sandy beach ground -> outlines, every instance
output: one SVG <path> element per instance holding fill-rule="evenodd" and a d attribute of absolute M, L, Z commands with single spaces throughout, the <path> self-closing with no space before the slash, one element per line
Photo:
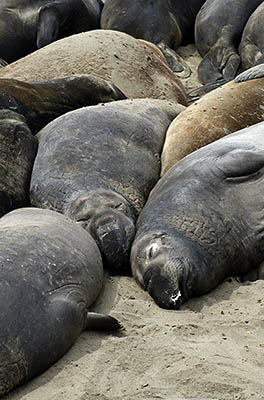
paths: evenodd
<path fill-rule="evenodd" d="M 118 318 L 125 328 L 121 332 L 113 333 L 84 332 L 69 352 L 51 368 L 25 385 L 7 395 L 4 399 L 17 400 L 135 400 L 160 399 L 173 400 L 184 398 L 205 398 L 221 400 L 264 400 L 264 281 L 248 282 L 242 283 L 233 278 L 226 281 L 208 295 L 188 301 L 179 311 L 161 310 L 153 301 L 150 296 L 139 287 L 132 277 L 110 277 L 106 272 L 103 291 L 92 310 L 108 313 Z M 179 51 L 193 70 L 191 77 L 182 80 L 188 91 L 199 86 L 195 70 L 200 59 L 193 46 L 181 47 Z"/>

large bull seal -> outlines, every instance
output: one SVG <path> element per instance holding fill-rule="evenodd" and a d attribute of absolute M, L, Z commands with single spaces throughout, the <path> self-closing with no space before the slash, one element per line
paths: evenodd
<path fill-rule="evenodd" d="M 240 58 L 238 54 L 238 48 L 245 24 L 250 16 L 263 0 L 207 0 L 199 12 L 196 19 L 195 26 L 195 37 L 196 45 L 200 54 L 203 58 L 198 68 L 198 77 L 201 82 L 205 83 L 223 78 L 228 81 L 234 78 L 240 65 Z"/>
<path fill-rule="evenodd" d="M 264 28 L 263 24 L 264 14 L 264 3 L 262 2 L 250 17 L 244 29 L 241 41 L 239 47 L 239 52 L 241 60 L 241 69 L 245 70 L 253 66 L 264 62 Z"/>
<path fill-rule="evenodd" d="M 102 252 L 105 262 L 112 270 L 127 267 L 130 248 L 134 233 L 134 224 L 137 214 L 141 211 L 150 191 L 158 179 L 160 172 L 160 156 L 166 131 L 170 121 L 185 107 L 164 101 L 143 99 L 145 100 L 127 100 L 79 109 L 68 113 L 47 125 L 37 136 L 39 140 L 39 147 L 32 174 L 30 193 L 31 202 L 34 206 L 51 208 L 61 212 L 76 220 L 89 230 Z"/>
<path fill-rule="evenodd" d="M 196 15 L 205 1 L 206 0 L 191 0 L 187 2 L 180 0 L 157 0 L 153 2 L 153 0 L 106 0 L 101 15 L 101 27 L 104 29 L 112 29 L 125 32 L 132 36 L 149 41 L 157 45 L 163 51 L 168 63 L 175 73 L 183 69 L 179 61 L 179 56 L 172 50 L 176 50 L 179 45 L 188 43 L 193 36 L 193 29 Z"/>
<path fill-rule="evenodd" d="M 1 325 L 0 336 L 0 392 L 1 396 L 48 368 L 68 351 L 82 331 L 86 329 L 118 329 L 120 324 L 113 318 L 88 312 L 88 308 L 95 300 L 101 291 L 103 279 L 103 269 L 101 256 L 98 248 L 91 236 L 75 223 L 54 211 L 31 208 L 23 208 L 12 212 L 3 217 L 0 221 L 0 260 L 1 264 L 0 281 L 0 292 L 1 306 L 0 321 Z"/>
<path fill-rule="evenodd" d="M 60 78 L 56 78 L 48 80 L 31 82 L 25 82 L 14 79 L 0 79 L 0 108 L 10 109 L 19 113 L 25 117 L 27 123 L 33 134 L 37 132 L 52 120 L 67 112 L 84 106 L 95 105 L 101 102 L 105 102 L 124 99 L 125 97 L 117 87 L 106 80 L 90 74 L 91 75 L 76 75 Z"/>
<path fill-rule="evenodd" d="M 136 279 L 150 294 L 160 307 L 176 309 L 189 298 L 202 295 L 208 292 L 229 276 L 244 274 L 260 265 L 264 258 L 264 122 L 255 125 L 228 136 L 200 149 L 186 157 L 168 171 L 160 180 L 153 190 L 137 222 L 137 232 L 131 253 L 131 268 Z"/>
<path fill-rule="evenodd" d="M 55 40 L 80 32 L 98 28 L 102 6 L 101 0 L 5 0 L 1 0 L 0 7 L 0 57 L 8 62 L 12 62 L 34 51 L 38 48 L 42 47 Z"/>
<path fill-rule="evenodd" d="M 0 69 L 0 78 L 13 78 L 27 81 L 47 79 L 75 74 L 94 74 L 113 83 L 129 98 L 157 98 L 180 102 L 185 105 L 187 104 L 185 89 L 179 80 L 167 65 L 162 53 L 154 44 L 150 45 L 143 41 L 134 38 L 122 32 L 101 29 L 75 35 L 57 41 L 5 67 Z"/>
<path fill-rule="evenodd" d="M 29 201 L 29 188 L 31 173 L 37 150 L 37 140 L 32 134 L 23 116 L 10 110 L 0 110 L 0 169 L 1 173 L 0 182 L 0 217 L 15 208 L 28 205 Z"/>
<path fill-rule="evenodd" d="M 264 82 L 264 65 L 259 65 L 238 75 L 235 80 L 228 83 L 203 96 L 201 99 L 191 105 L 172 122 L 167 133 L 162 154 L 162 175 L 173 165 L 185 156 L 201 147 L 214 141 L 228 134 L 263 120 L 264 94 L 263 90 Z"/>

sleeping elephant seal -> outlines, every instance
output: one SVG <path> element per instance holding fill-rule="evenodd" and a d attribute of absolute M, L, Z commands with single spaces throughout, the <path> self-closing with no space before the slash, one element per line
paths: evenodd
<path fill-rule="evenodd" d="M 258 267 L 264 259 L 264 121 L 230 135 L 200 149 L 186 157 L 170 169 L 160 180 L 152 191 L 148 200 L 139 217 L 137 224 L 137 232 L 131 251 L 131 266 L 134 277 L 150 294 L 160 307 L 176 309 L 190 298 L 206 294 L 229 276 L 246 274 L 250 270 Z"/>
<path fill-rule="evenodd" d="M 12 78 L 27 81 L 47 79 L 75 74 L 93 74 L 110 81 L 114 84 L 129 98 L 157 98 L 180 102 L 180 103 L 187 106 L 187 99 L 185 89 L 180 81 L 168 66 L 162 53 L 156 46 L 134 38 L 122 32 L 100 29 L 71 36 L 57 41 L 5 67 L 0 69 L 0 78 Z"/>
<path fill-rule="evenodd" d="M 0 281 L 0 294 L 1 304 L 0 321 L 1 325 L 0 336 L 0 397 L 19 385 L 47 369 L 67 352 L 74 343 L 82 331 L 86 329 L 119 329 L 119 324 L 114 318 L 94 313 L 89 313 L 88 308 L 95 300 L 102 289 L 103 275 L 102 259 L 98 248 L 91 236 L 75 223 L 54 211 L 31 208 L 24 208 L 13 211 L 0 219 L 0 260 L 1 264 Z"/>
<path fill-rule="evenodd" d="M 38 133 L 39 147 L 33 170 L 30 190 L 31 204 L 39 207 L 55 209 L 76 220 L 92 234 L 101 250 L 105 264 L 114 271 L 128 267 L 128 257 L 135 229 L 134 223 L 146 200 L 150 191 L 158 179 L 160 172 L 160 156 L 166 131 L 170 121 L 185 107 L 164 101 L 149 99 L 126 100 L 95 106 L 87 107 L 67 113 L 50 123 Z"/>
<path fill-rule="evenodd" d="M 263 25 L 264 13 L 264 2 L 261 3 L 250 17 L 244 29 L 241 41 L 239 47 L 239 52 L 241 60 L 241 67 L 243 71 L 250 68 L 253 66 L 264 62 L 264 29 Z"/>
<path fill-rule="evenodd" d="M 223 78 L 228 81 L 234 78 L 240 65 L 240 58 L 238 54 L 238 48 L 245 24 L 250 16 L 263 0 L 207 0 L 199 12 L 196 19 L 195 26 L 195 41 L 198 50 L 203 59 L 198 67 L 198 77 L 203 84 Z"/>
<path fill-rule="evenodd" d="M 16 208 L 28 205 L 29 201 L 29 187 L 32 168 L 37 151 L 37 140 L 32 134 L 23 116 L 13 111 L 7 110 L 0 110 L 0 168 L 1 172 L 0 183 L 0 217 L 12 210 Z"/>
<path fill-rule="evenodd" d="M 161 159 L 162 165 L 162 175 L 171 167 L 185 156 L 201 147 L 214 141 L 222 137 L 245 127 L 259 122 L 263 120 L 264 95 L 264 63 L 240 74 L 234 80 L 211 92 L 205 95 L 199 100 L 191 105 L 172 122 L 168 130 L 165 141 Z"/>
<path fill-rule="evenodd" d="M 128 34 L 137 38 L 152 42 L 160 48 L 165 56 L 169 65 L 174 72 L 181 72 L 183 68 L 175 51 L 181 44 L 187 44 L 193 36 L 193 29 L 196 15 L 205 1 L 206 0 L 191 0 L 186 3 L 181 0 L 156 0 L 154 3 L 153 0 L 106 0 L 101 15 L 101 25 L 102 29 L 112 29 L 128 33 Z"/>
<path fill-rule="evenodd" d="M 37 132 L 52 120 L 67 112 L 84 106 L 95 105 L 101 102 L 105 102 L 124 99 L 126 98 L 117 87 L 106 80 L 90 74 L 91 75 L 75 75 L 66 77 L 28 83 L 12 79 L 0 79 L 0 109 L 4 108 L 13 110 L 23 115 L 26 119 L 27 123 L 33 134 Z"/>
<path fill-rule="evenodd" d="M 99 28 L 100 15 L 103 4 L 100 0 L 1 0 L 0 9 L 0 57 L 8 62 L 12 62 L 58 39 L 75 34 L 80 32 Z"/>

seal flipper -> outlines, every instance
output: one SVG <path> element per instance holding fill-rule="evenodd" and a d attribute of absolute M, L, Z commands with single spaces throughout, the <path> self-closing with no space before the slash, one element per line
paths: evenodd
<path fill-rule="evenodd" d="M 4 60 L 1 58 L 0 59 L 0 68 L 2 68 L 8 65 L 8 63 Z"/>
<path fill-rule="evenodd" d="M 252 67 L 241 73 L 234 79 L 234 82 L 238 83 L 259 78 L 263 78 L 264 76 L 264 63 L 263 63 Z"/>
<path fill-rule="evenodd" d="M 86 325 L 85 329 L 88 330 L 118 330 L 122 328 L 118 320 L 115 319 L 115 318 L 108 315 L 103 314 L 99 313 L 89 312 L 88 311 L 86 321 Z"/>
<path fill-rule="evenodd" d="M 55 4 L 47 4 L 39 8 L 39 22 L 37 32 L 37 38 L 36 43 L 38 48 L 44 47 L 46 45 L 54 41 L 58 38 L 59 32 L 60 23 L 59 19 L 58 12 Z"/>
<path fill-rule="evenodd" d="M 259 172 L 264 166 L 264 154 L 253 152 L 255 151 L 246 150 L 234 149 L 223 155 L 221 158 L 216 160 L 216 164 L 219 169 L 223 172 L 227 180 L 245 181 L 256 177 Z"/>
<path fill-rule="evenodd" d="M 169 47 L 163 42 L 157 43 L 157 47 L 161 50 L 163 54 L 166 59 L 168 65 L 173 72 L 178 73 L 184 73 L 184 75 L 180 75 L 181 78 L 187 78 L 191 75 L 191 71 L 190 69 L 183 59 L 173 50 Z"/>

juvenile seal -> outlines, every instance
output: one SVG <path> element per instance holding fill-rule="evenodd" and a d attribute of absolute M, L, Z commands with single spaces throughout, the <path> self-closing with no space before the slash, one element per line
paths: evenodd
<path fill-rule="evenodd" d="M 239 52 L 241 60 L 241 67 L 243 71 L 250 68 L 253 66 L 264 62 L 264 29 L 263 25 L 264 11 L 264 3 L 262 2 L 252 14 L 248 20 L 243 32 L 242 38 L 239 47 Z"/>
<path fill-rule="evenodd" d="M 197 15 L 195 23 L 195 42 L 198 50 L 203 59 L 198 67 L 198 75 L 200 82 L 205 83 L 223 78 L 228 81 L 234 78 L 240 65 L 240 58 L 238 54 L 238 48 L 245 24 L 250 16 L 254 11 L 262 2 L 262 0 L 207 0 Z"/>
<path fill-rule="evenodd" d="M 95 239 L 103 255 L 105 264 L 114 271 L 127 268 L 130 248 L 135 229 L 134 223 L 146 200 L 150 191 L 158 179 L 160 172 L 160 156 L 166 131 L 170 121 L 185 107 L 160 100 L 146 99 L 142 100 L 124 100 L 96 106 L 87 107 L 67 113 L 53 121 L 37 134 L 39 142 L 38 153 L 33 167 L 30 191 L 31 205 L 51 208 L 63 213 L 77 221 L 90 232 Z"/>
<path fill-rule="evenodd" d="M 37 140 L 32 134 L 23 116 L 11 110 L 0 110 L 0 168 L 1 172 L 0 187 L 0 217 L 15 208 L 25 206 L 29 204 L 29 187 L 32 168 L 37 151 Z"/>
<path fill-rule="evenodd" d="M 192 0 L 187 3 L 180 0 L 156 0 L 154 3 L 153 0 L 128 0 L 124 2 L 123 0 L 106 0 L 101 15 L 101 27 L 104 29 L 112 29 L 124 32 L 136 38 L 152 42 L 160 48 L 165 56 L 169 65 L 174 72 L 180 72 L 184 69 L 179 58 L 175 51 L 181 44 L 187 44 L 193 36 L 193 31 L 195 18 L 205 0 Z"/>
<path fill-rule="evenodd" d="M 0 79 L 0 108 L 10 109 L 19 113 L 25 117 L 27 123 L 33 134 L 37 133 L 38 131 L 51 121 L 61 115 L 67 112 L 84 106 L 95 105 L 101 102 L 105 102 L 124 99 L 126 98 L 119 89 L 110 82 L 94 75 L 76 75 L 40 81 L 30 82 L 25 82 L 12 79 Z"/>
<path fill-rule="evenodd" d="M 95 300 L 102 289 L 103 275 L 102 259 L 99 250 L 91 236 L 75 223 L 60 214 L 53 211 L 33 208 L 23 208 L 10 213 L 0 219 L 0 260 L 1 264 L 0 281 L 0 292 L 1 306 L 0 321 L 1 325 L 0 338 L 0 392 L 1 396 L 47 369 L 67 352 L 74 343 L 82 331 L 86 329 L 117 329 L 121 326 L 114 318 L 98 314 L 88 312 L 88 308 Z"/>
<path fill-rule="evenodd" d="M 264 95 L 263 89 L 264 85 L 264 69 L 262 64 L 238 75 L 234 80 L 220 87 L 205 95 L 199 100 L 192 104 L 171 123 L 167 132 L 161 159 L 162 165 L 162 175 L 172 166 L 184 157 L 197 149 L 222 137 L 245 127 L 259 122 L 263 120 Z"/>
<path fill-rule="evenodd" d="M 124 33 L 111 30 L 104 30 L 100 29 L 78 34 L 59 40 L 44 47 L 8 66 L 0 69 L 0 78 L 12 78 L 27 81 L 47 79 L 75 74 L 94 74 L 113 83 L 129 98 L 156 98 L 165 99 L 187 105 L 187 99 L 185 89 L 180 81 L 167 65 L 162 54 L 158 48 L 147 44 Z"/>
<path fill-rule="evenodd" d="M 60 38 L 92 29 L 99 28 L 99 23 L 101 11 L 103 4 L 100 0 L 1 0 L 0 7 L 0 57 L 9 63 L 14 61 Z"/>
<path fill-rule="evenodd" d="M 190 298 L 206 294 L 229 276 L 245 274 L 252 269 L 256 268 L 263 262 L 264 252 L 264 121 L 230 135 L 200 149 L 186 157 L 170 169 L 159 181 L 153 190 L 137 221 L 137 232 L 131 251 L 131 266 L 134 277 L 150 294 L 160 307 L 176 309 Z"/>

